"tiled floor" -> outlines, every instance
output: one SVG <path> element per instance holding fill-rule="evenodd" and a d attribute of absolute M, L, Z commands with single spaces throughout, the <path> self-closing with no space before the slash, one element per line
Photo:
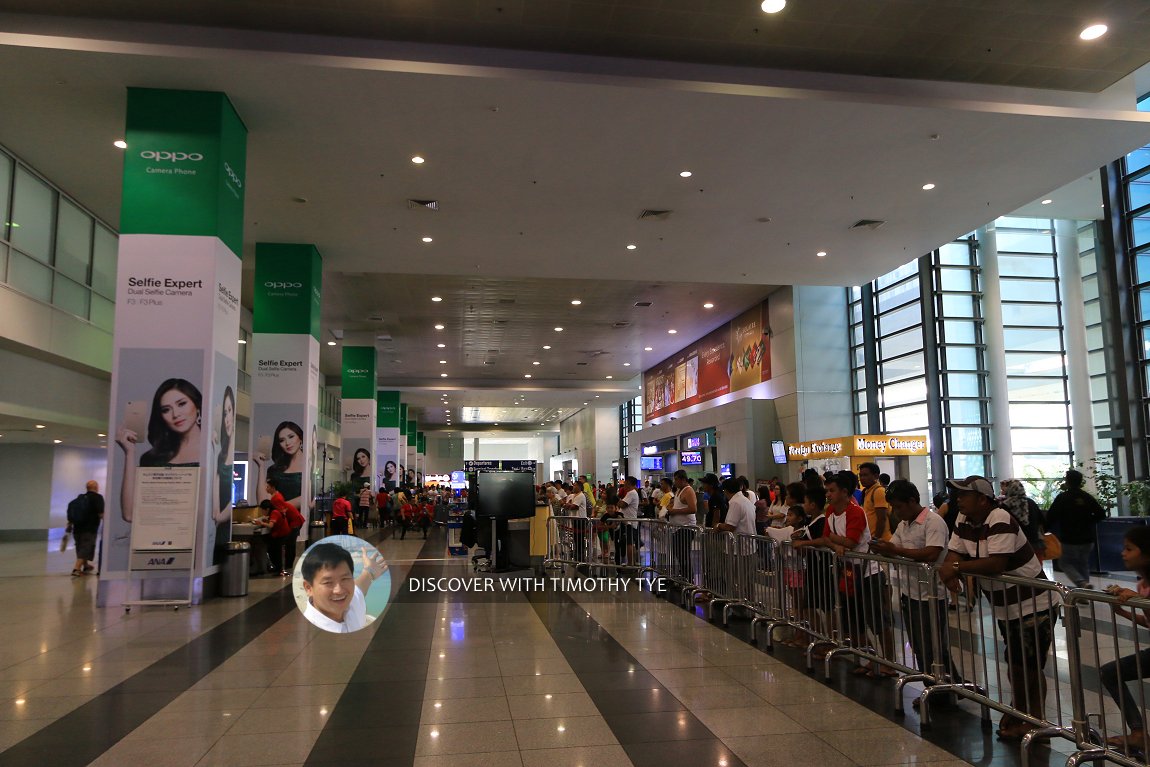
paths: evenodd
<path fill-rule="evenodd" d="M 254 579 L 248 598 L 219 599 L 179 612 L 151 609 L 131 613 L 94 607 L 94 578 L 69 578 L 70 557 L 37 544 L 0 545 L 0 599 L 6 607 L 0 641 L 0 765 L 131 765 L 170 766 L 327 765 L 509 766 L 620 765 L 819 765 L 823 767 L 928 763 L 932 767 L 1017 765 L 1017 746 L 1000 743 L 980 724 L 974 706 L 939 717 L 924 740 L 913 712 L 901 720 L 893 717 L 893 683 L 857 680 L 837 671 L 830 685 L 808 674 L 789 647 L 769 654 L 748 644 L 745 621 L 724 630 L 667 601 L 635 592 L 617 597 L 545 594 L 411 594 L 406 577 L 468 573 L 464 563 L 442 559 L 443 541 L 385 540 L 379 547 L 392 566 L 393 599 L 384 615 L 365 631 L 349 636 L 327 635 L 303 621 L 279 579 Z M 1037 765 L 1060 760 L 1057 748 L 1037 750 Z"/>

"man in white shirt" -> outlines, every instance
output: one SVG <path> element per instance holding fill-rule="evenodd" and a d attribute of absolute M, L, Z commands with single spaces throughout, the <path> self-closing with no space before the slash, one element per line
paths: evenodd
<path fill-rule="evenodd" d="M 336 543 L 318 543 L 309 549 L 301 564 L 304 591 L 307 596 L 307 606 L 304 611 L 304 617 L 319 628 L 332 633 L 350 633 L 363 628 L 370 623 L 366 611 L 365 593 L 374 581 L 387 570 L 387 566 L 377 552 L 373 558 L 363 554 L 363 567 L 360 576 L 354 577 L 354 563 L 351 553 Z"/>
<path fill-rule="evenodd" d="M 638 541 L 638 522 L 625 522 L 618 527 L 615 532 L 615 560 L 617 565 L 624 564 L 623 553 L 626 552 L 625 564 L 630 567 L 634 567 L 638 565 L 636 553 Z M 638 480 L 632 476 L 627 476 L 623 483 L 623 493 L 617 504 L 617 516 L 627 520 L 637 520 L 639 516 L 639 503 Z"/>
<path fill-rule="evenodd" d="M 945 590 L 933 573 L 909 564 L 893 568 L 900 595 L 900 608 L 918 668 L 925 673 L 934 673 L 935 663 L 955 682 L 962 681 L 950 657 Z M 922 506 L 919 490 L 912 482 L 896 479 L 886 490 L 885 499 L 897 520 L 901 521 L 890 540 L 871 539 L 871 550 L 885 556 L 906 558 L 917 563 L 939 565 L 945 560 L 950 535 L 943 517 Z M 936 659 L 931 636 L 931 615 L 933 608 L 940 632 L 939 654 Z M 932 703 L 953 704 L 954 695 L 931 697 Z M 917 708 L 921 699 L 916 699 L 914 704 Z"/>
<path fill-rule="evenodd" d="M 725 520 L 714 525 L 716 529 L 749 535 L 756 534 L 755 521 L 756 517 L 754 503 L 742 493 L 738 479 L 728 478 L 721 483 L 722 490 L 728 501 L 728 509 Z"/>
<path fill-rule="evenodd" d="M 591 547 L 593 532 L 593 526 L 588 518 L 588 497 L 583 491 L 581 483 L 577 481 L 570 486 L 569 491 L 563 499 L 562 508 L 565 515 L 577 517 L 580 519 L 568 521 L 573 525 L 574 553 L 576 563 L 586 563 Z"/>

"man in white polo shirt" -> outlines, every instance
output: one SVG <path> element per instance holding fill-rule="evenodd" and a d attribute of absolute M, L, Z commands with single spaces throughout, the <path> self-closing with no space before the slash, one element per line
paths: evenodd
<path fill-rule="evenodd" d="M 948 485 L 957 491 L 959 513 L 947 556 L 939 571 L 943 584 L 954 593 L 958 591 L 965 576 L 991 576 L 1004 575 L 1046 580 L 1042 567 L 1025 535 L 1012 515 L 997 505 L 992 484 L 986 477 L 972 475 L 963 480 L 949 480 Z M 1053 628 L 1060 598 L 1050 590 L 1004 585 L 979 579 L 982 591 L 992 604 L 992 610 L 1005 644 L 1005 656 L 1013 699 L 1011 705 L 1037 719 L 1045 719 L 1046 681 L 1044 671 L 1053 639 Z M 1021 739 L 1032 726 L 1017 717 L 1004 715 L 998 733 L 1001 739 Z"/>
<path fill-rule="evenodd" d="M 617 565 L 625 564 L 630 567 L 638 566 L 637 550 L 638 546 L 638 522 L 631 521 L 622 523 L 615 531 L 615 561 Z M 623 493 L 617 504 L 617 515 L 626 520 L 637 520 L 639 516 L 639 504 L 638 479 L 632 476 L 626 476 L 623 483 Z M 623 559 L 624 551 L 627 556 Z"/>
<path fill-rule="evenodd" d="M 365 594 L 375 580 L 387 570 L 387 565 L 377 552 L 373 558 L 363 554 L 363 572 L 357 577 L 353 577 L 355 568 L 351 553 L 337 543 L 317 543 L 308 550 L 301 564 L 301 572 L 307 600 L 304 617 L 319 628 L 332 633 L 350 633 L 368 626 Z"/>

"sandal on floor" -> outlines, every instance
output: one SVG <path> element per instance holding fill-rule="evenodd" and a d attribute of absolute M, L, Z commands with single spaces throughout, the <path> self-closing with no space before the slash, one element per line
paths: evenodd
<path fill-rule="evenodd" d="M 77 569 L 73 569 L 71 572 L 71 576 L 74 577 L 79 577 L 83 575 L 82 571 Z"/>

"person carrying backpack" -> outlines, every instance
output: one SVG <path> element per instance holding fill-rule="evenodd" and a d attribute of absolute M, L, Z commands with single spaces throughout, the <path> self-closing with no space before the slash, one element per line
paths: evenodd
<path fill-rule="evenodd" d="M 69 502 L 67 509 L 67 531 L 72 533 L 75 539 L 76 561 L 71 573 L 72 577 L 78 577 L 95 571 L 94 561 L 97 538 L 104 511 L 104 498 L 98 491 L 99 487 L 97 482 L 93 480 L 86 483 L 86 492 Z"/>

